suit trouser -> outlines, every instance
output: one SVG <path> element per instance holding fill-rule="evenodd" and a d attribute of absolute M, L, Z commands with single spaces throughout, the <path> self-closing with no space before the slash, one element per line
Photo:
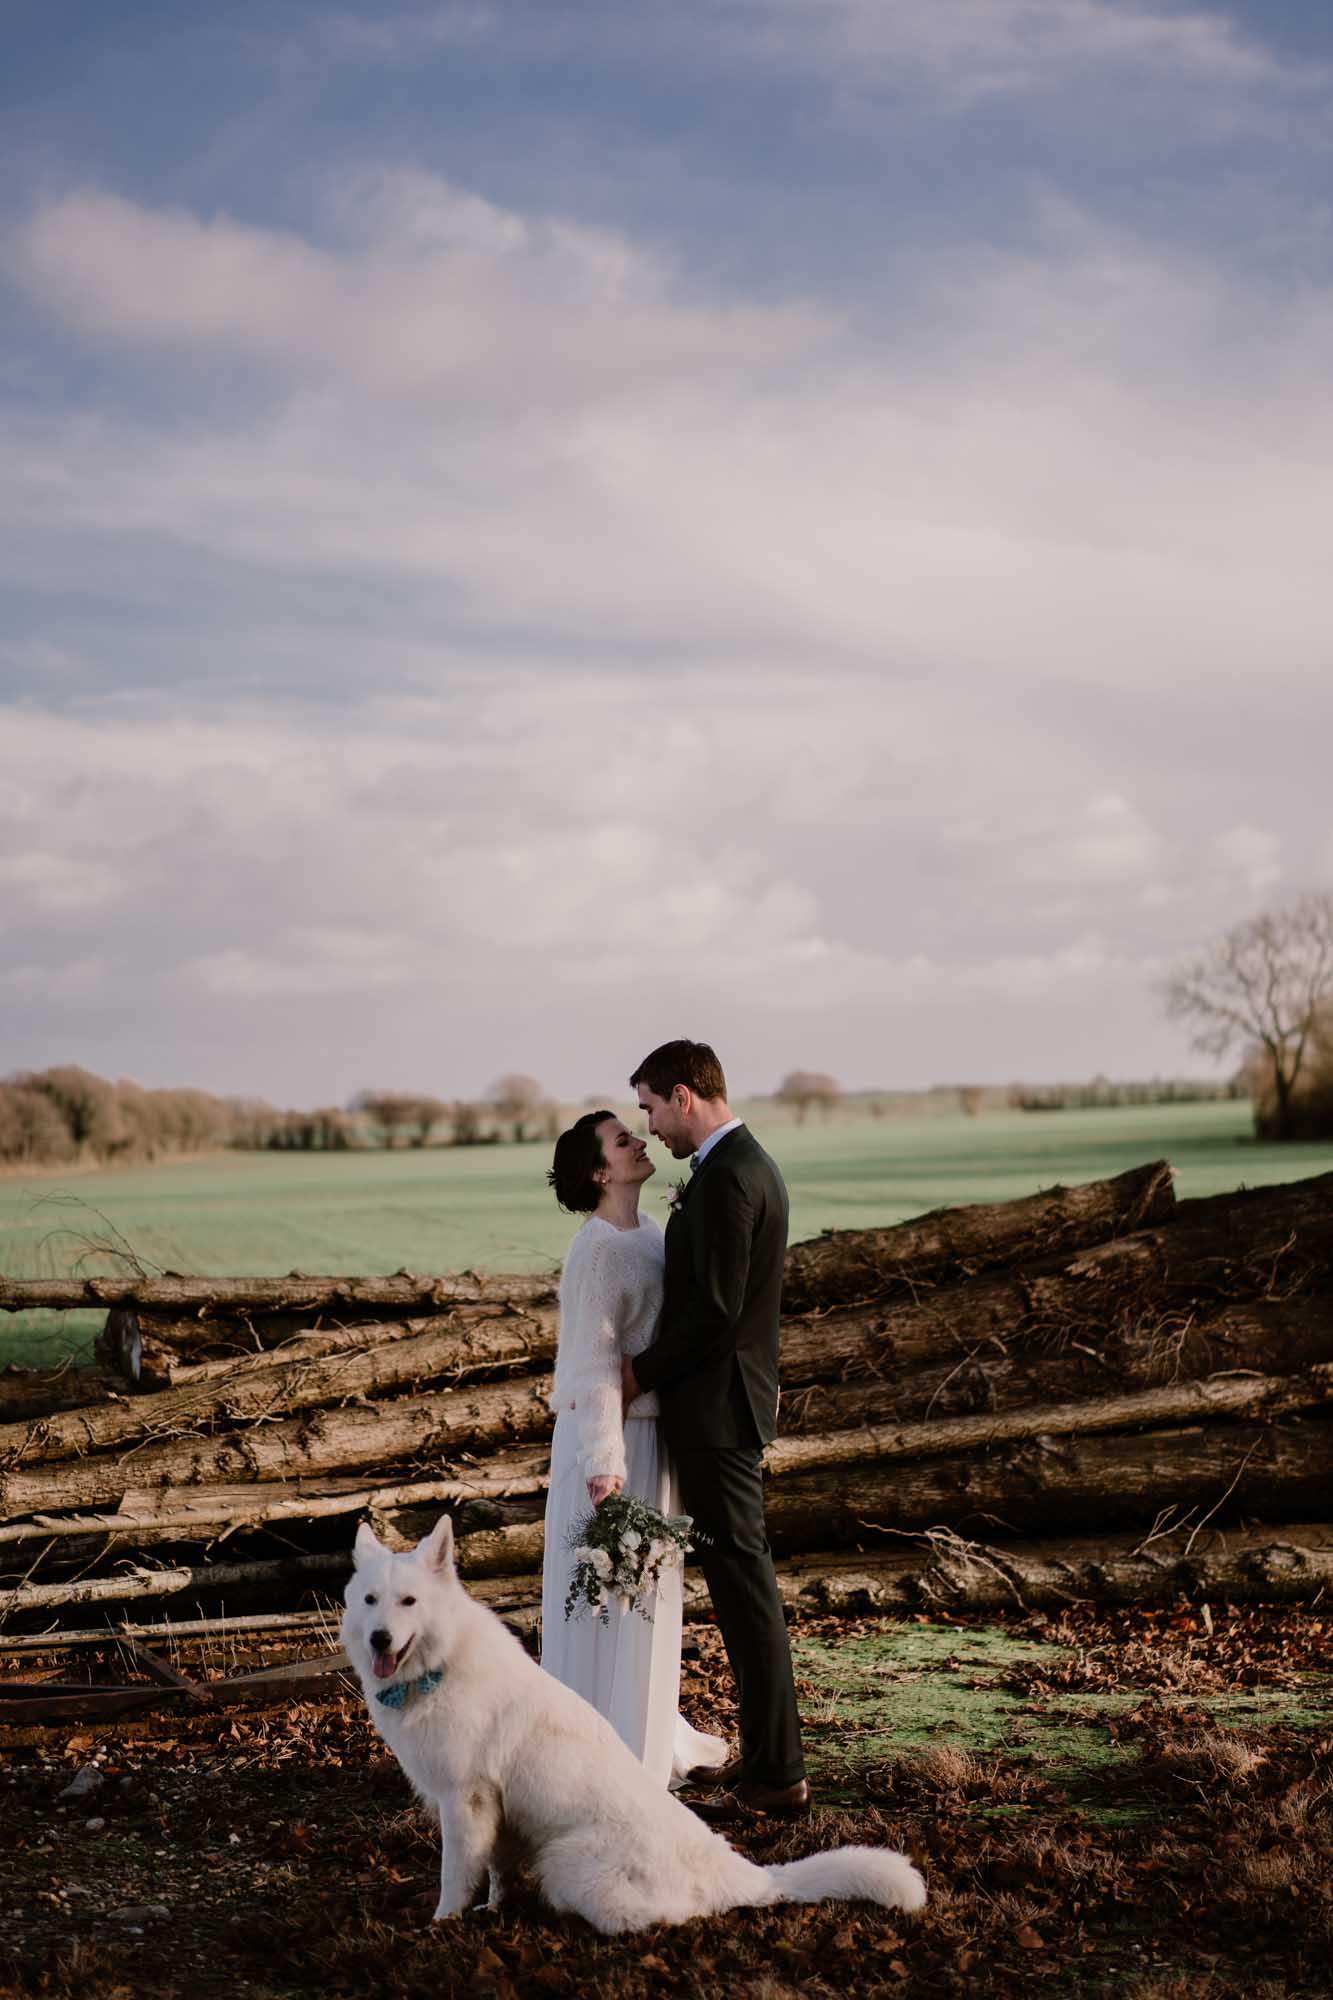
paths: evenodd
<path fill-rule="evenodd" d="M 773 1786 L 792 1785 L 805 1775 L 787 1628 L 765 1527 L 759 1447 L 675 1449 L 674 1455 L 682 1507 L 694 1520 L 695 1552 L 706 1581 L 738 1689 L 741 1756 L 746 1778 Z"/>

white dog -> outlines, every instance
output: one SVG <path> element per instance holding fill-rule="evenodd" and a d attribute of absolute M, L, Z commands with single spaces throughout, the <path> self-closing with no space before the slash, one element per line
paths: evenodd
<path fill-rule="evenodd" d="M 438 1919 L 467 1908 L 489 1869 L 491 1905 L 500 1900 L 505 1872 L 526 1860 L 553 1908 L 577 1913 L 606 1935 L 781 1901 L 858 1898 L 905 1910 L 919 1910 L 927 1895 L 921 1876 L 902 1854 L 852 1846 L 769 1868 L 745 1859 L 648 1775 L 605 1720 L 583 1699 L 545 1673 L 493 1613 L 468 1597 L 454 1570 L 452 1525 L 446 1515 L 410 1554 L 392 1553 L 364 1523 L 358 1530 L 342 1628 L 343 1644 L 362 1681 L 371 1717 L 420 1796 L 438 1811 L 443 1843 Z"/>

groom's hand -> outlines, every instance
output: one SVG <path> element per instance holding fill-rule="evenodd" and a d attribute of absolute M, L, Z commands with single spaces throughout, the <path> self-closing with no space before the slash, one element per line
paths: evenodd
<path fill-rule="evenodd" d="M 632 1362 L 628 1356 L 622 1356 L 622 1402 L 624 1409 L 628 1407 L 642 1392 L 634 1372 Z"/>

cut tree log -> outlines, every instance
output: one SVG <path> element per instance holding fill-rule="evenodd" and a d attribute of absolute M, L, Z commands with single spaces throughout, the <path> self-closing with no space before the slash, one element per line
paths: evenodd
<path fill-rule="evenodd" d="M 154 1278 L 124 1275 L 32 1280 L 0 1279 L 0 1310 L 65 1309 L 133 1304 L 155 1314 L 190 1314 L 199 1319 L 232 1317 L 247 1312 L 267 1313 L 319 1307 L 335 1310 L 392 1306 L 428 1311 L 458 1304 L 500 1303 L 521 1306 L 550 1303 L 556 1295 L 556 1274 L 488 1275 L 469 1272 L 427 1276 L 402 1272 L 386 1277 L 290 1274 L 285 1277 L 211 1278 L 170 1273 Z"/>
<path fill-rule="evenodd" d="M 1080 1601 L 1110 1606 L 1172 1605 L 1183 1598 L 1218 1603 L 1316 1603 L 1333 1590 L 1333 1545 L 1318 1550 L 1294 1546 L 1278 1529 L 1266 1528 L 1250 1548 L 1218 1554 L 1157 1555 L 1150 1551 L 1080 1561 L 1074 1548 L 1052 1555 L 1009 1553 L 1002 1548 L 977 1549 L 965 1544 L 939 1554 L 935 1566 L 919 1580 L 922 1599 L 950 1609 L 991 1610 L 1008 1602 L 1032 1608 L 1052 1609 Z"/>
<path fill-rule="evenodd" d="M 307 1482 L 127 1489 L 116 1511 L 83 1514 L 42 1514 L 0 1526 L 0 1545 L 110 1536 L 129 1546 L 145 1547 L 164 1542 L 214 1539 L 220 1530 L 256 1528 L 270 1522 L 314 1520 L 403 1507 L 499 1500 L 545 1492 L 550 1451 L 544 1446 L 493 1454 L 471 1466 L 460 1466 L 451 1477 L 369 1485 L 363 1475 L 311 1484 Z"/>
<path fill-rule="evenodd" d="M 219 1615 L 186 1620 L 124 1621 L 88 1628 L 54 1628 L 44 1633 L 0 1634 L 0 1657 L 17 1658 L 95 1647 L 113 1651 L 124 1638 L 152 1639 L 159 1642 L 175 1639 L 218 1641 L 274 1635 L 280 1638 L 330 1634 L 336 1630 L 337 1618 L 329 1609 L 297 1612 L 272 1611 L 236 1616 Z"/>
<path fill-rule="evenodd" d="M 818 1615 L 1056 1609 L 1081 1603 L 1109 1606 L 1157 1606 L 1204 1600 L 1213 1604 L 1320 1603 L 1333 1594 L 1333 1523 L 1305 1522 L 1230 1530 L 1183 1530 L 1142 1540 L 1127 1536 L 1085 1536 L 1042 1541 L 976 1542 L 945 1532 L 905 1538 L 911 1545 L 864 1553 L 824 1553 L 786 1558 L 776 1564 L 780 1596 L 793 1610 Z M 330 1637 L 336 1630 L 335 1610 L 115 1624 L 115 1627 L 0 1636 L 0 1654 L 8 1657 L 114 1644 L 118 1634 L 156 1640 L 229 1637 L 262 1632 Z M 537 1609 L 541 1600 L 540 1552 L 527 1572 L 473 1577 L 468 1584 L 470 1595 L 500 1611 Z M 714 1613 L 703 1578 L 691 1564 L 685 1578 L 686 1619 L 709 1618 Z M 283 1566 L 245 1565 L 250 1589 L 290 1588 L 291 1578 Z M 315 1583 L 334 1588 L 351 1564 L 345 1553 L 324 1558 L 330 1567 L 316 1574 Z M 221 1566 L 183 1573 L 198 1578 L 196 1594 L 207 1595 Z M 184 1595 L 190 1585 L 161 1595 Z"/>
<path fill-rule="evenodd" d="M 1302 1433 L 1258 1432 L 1268 1442 L 1254 1466 L 1231 1446 L 1234 1419 L 1312 1409 L 1333 1398 L 1333 1366 L 1325 1365 L 1299 1377 L 1225 1377 L 1071 1404 L 780 1439 L 765 1454 L 770 1479 L 769 1524 L 776 1546 L 814 1548 L 825 1533 L 834 1547 L 847 1540 L 847 1509 L 868 1523 L 879 1520 L 880 1495 L 892 1495 L 892 1525 L 917 1528 L 959 1524 L 959 1488 L 967 1510 L 979 1506 L 1018 1527 L 1039 1523 L 1047 1485 L 1059 1487 L 1062 1504 L 1085 1522 L 1143 1518 L 1140 1493 L 1105 1495 L 1102 1464 L 1085 1449 L 1104 1434 L 1153 1427 L 1148 1434 L 1113 1440 L 1136 1467 L 1149 1455 L 1155 1503 L 1189 1505 L 1199 1500 L 1220 1463 L 1241 1474 L 1246 1504 L 1269 1505 L 1292 1467 L 1270 1468 L 1271 1446 L 1289 1435 L 1299 1441 Z M 519 1521 L 476 1528 L 459 1536 L 459 1564 L 466 1576 L 521 1572 L 541 1562 L 542 1534 L 534 1503 Z M 444 1500 L 479 1499 L 475 1487 L 465 1495 L 454 1482 L 433 1481 L 360 1503 L 383 1532 L 402 1545 L 428 1532 Z M 1212 1420 L 1217 1432 L 1164 1431 L 1200 1416 Z M 1300 1460 L 1293 1494 L 1309 1498 L 1309 1465 Z M 1316 1432 L 1333 1467 L 1333 1424 Z M 254 1517 L 232 1516 L 228 1529 L 260 1525 Z M 145 1529 L 137 1525 L 124 1540 L 146 1546 Z M 1253 1425 L 1242 1427 L 1249 1448 L 1256 1434 Z M 529 1499 L 540 1493 L 536 1464 Z M 348 1496 L 338 1496 L 339 1511 L 349 1511 Z M 908 1465 L 920 1469 L 910 1476 L 895 1475 Z"/>
<path fill-rule="evenodd" d="M 1144 1325 L 1124 1324 L 1096 1346 L 1074 1341 L 1054 1349 L 1036 1340 L 994 1338 L 959 1358 L 909 1372 L 784 1387 L 779 1424 L 784 1436 L 836 1431 L 867 1423 L 903 1423 L 1039 1404 L 1068 1402 L 1231 1372 L 1289 1375 L 1333 1358 L 1333 1300 L 1297 1300 L 1236 1306 L 1207 1317 L 1186 1312 L 1166 1319 L 1152 1315 Z"/>
<path fill-rule="evenodd" d="M 450 1324 L 471 1332 L 475 1359 L 468 1362 L 469 1372 L 513 1363 L 512 1338 L 515 1324 L 522 1322 L 531 1332 L 530 1363 L 535 1366 L 551 1362 L 555 1355 L 557 1318 L 554 1307 L 517 1308 L 499 1304 L 454 1308 L 447 1316 L 410 1317 L 364 1322 L 293 1334 L 275 1346 L 193 1362 L 175 1361 L 165 1386 L 176 1388 L 202 1382 L 227 1380 L 271 1366 L 329 1359 L 335 1355 L 361 1353 Z"/>
<path fill-rule="evenodd" d="M 941 1209 L 884 1229 L 830 1232 L 792 1247 L 787 1259 L 783 1306 L 789 1312 L 824 1309 L 834 1304 L 887 1297 L 925 1283 L 974 1274 L 990 1266 L 1050 1257 L 1168 1220 L 1174 1206 L 1171 1166 L 1163 1159 L 1116 1176 L 1070 1188 L 1057 1187 L 1011 1201 Z"/>
<path fill-rule="evenodd" d="M 776 1565 L 783 1601 L 799 1612 L 842 1616 L 930 1611 L 1058 1610 L 1074 1604 L 1150 1607 L 1209 1600 L 1214 1606 L 1257 1603 L 1320 1603 L 1333 1591 L 1333 1523 L 1257 1527 L 1220 1534 L 1166 1536 L 1146 1547 L 1126 1537 L 984 1544 L 942 1534 L 901 1551 L 796 1557 Z M 708 1601 L 701 1578 L 686 1572 L 686 1616 L 706 1614 Z"/>
<path fill-rule="evenodd" d="M 0 1426 L 0 1463 L 32 1465 L 193 1434 L 202 1436 L 240 1423 L 267 1421 L 305 1409 L 349 1401 L 446 1378 L 465 1378 L 506 1364 L 511 1368 L 530 1367 L 534 1346 L 549 1347 L 555 1341 L 550 1315 L 534 1316 L 515 1308 L 482 1324 L 478 1338 L 472 1325 L 451 1315 L 416 1322 L 414 1335 L 337 1351 L 320 1358 L 237 1363 L 221 1377 L 207 1377 L 155 1395 L 102 1404 L 25 1424 Z M 544 1376 L 539 1389 L 550 1387 Z"/>
<path fill-rule="evenodd" d="M 863 1474 L 872 1467 L 875 1484 L 882 1485 L 894 1464 L 926 1460 L 956 1460 L 1026 1443 L 1049 1451 L 1060 1441 L 1148 1426 L 1179 1424 L 1201 1416 L 1217 1419 L 1290 1412 L 1317 1407 L 1333 1399 L 1333 1368 L 1325 1367 L 1299 1378 L 1220 1378 L 1059 1407 L 1041 1407 L 987 1416 L 946 1419 L 898 1428 L 872 1427 L 824 1436 L 778 1439 L 765 1453 L 765 1469 L 772 1481 L 768 1509 L 770 1525 L 781 1520 L 784 1485 L 816 1470 L 835 1468 L 843 1488 L 858 1499 Z M 464 1575 L 517 1573 L 540 1564 L 543 1546 L 541 1521 L 536 1519 L 462 1534 L 458 1539 L 459 1565 Z M 389 1530 L 399 1545 L 412 1544 L 432 1527 L 436 1512 L 412 1505 L 378 1510 L 377 1526 Z M 1333 1430 L 1330 1426 L 1329 1449 L 1333 1460 Z"/>
<path fill-rule="evenodd" d="M 1186 1228 L 1179 1222 L 1080 1252 L 1073 1258 L 1038 1267 L 992 1273 L 907 1298 L 784 1324 L 782 1357 L 784 1382 L 796 1383 L 866 1372 L 905 1371 L 1014 1341 L 1065 1346 L 1076 1341 L 1096 1348 L 1129 1332 L 1138 1340 L 1166 1340 L 1192 1316 L 1209 1317 L 1244 1300 L 1287 1300 L 1297 1293 L 1333 1293 L 1333 1176 L 1256 1192 L 1220 1225 L 1211 1220 Z"/>
<path fill-rule="evenodd" d="M 0 1423 L 23 1422 L 64 1410 L 88 1406 L 106 1398 L 115 1384 L 103 1370 L 70 1364 L 54 1369 L 32 1369 L 12 1365 L 0 1369 Z"/>
<path fill-rule="evenodd" d="M 835 1429 L 857 1420 L 906 1419 L 935 1408 L 1004 1407 L 1167 1374 L 1198 1373 L 1223 1365 L 1279 1372 L 1333 1352 L 1333 1301 L 1239 1307 L 1209 1319 L 1150 1320 L 1143 1330 L 1123 1324 L 1094 1351 L 1081 1342 L 1054 1356 L 1042 1352 L 1030 1328 L 1007 1326 L 997 1314 L 981 1333 L 967 1286 L 929 1308 L 888 1308 L 789 1322 L 784 1327 L 782 1357 L 787 1429 Z M 30 1465 L 223 1426 L 448 1376 L 468 1379 L 545 1364 L 555 1351 L 555 1313 L 496 1307 L 416 1321 L 340 1330 L 277 1351 L 183 1370 L 175 1389 L 127 1401 L 110 1399 L 0 1428 L 0 1459 Z M 829 1374 L 864 1384 L 865 1407 L 857 1408 L 857 1390 L 811 1398 L 799 1391 Z M 964 1342 L 956 1357 L 902 1377 L 892 1365 L 938 1352 L 944 1339 Z M 951 1321 L 943 1308 L 952 1297 L 958 1317 Z"/>
<path fill-rule="evenodd" d="M 303 1479 L 373 1467 L 383 1484 L 385 1468 L 411 1463 L 429 1467 L 434 1476 L 444 1476 L 459 1457 L 548 1436 L 552 1417 L 539 1383 L 525 1377 L 510 1381 L 445 1390 L 337 1409 L 319 1408 L 282 1421 L 255 1423 L 219 1437 L 186 1436 L 138 1447 L 124 1453 L 55 1461 L 33 1469 L 0 1469 L 0 1520 L 39 1512 L 117 1506 L 128 1489 L 134 1488 Z"/>
<path fill-rule="evenodd" d="M 1333 1270 L 1333 1172 L 1299 1181 L 1181 1203 L 1168 1226 L 1152 1228 L 1083 1250 L 1062 1262 L 1062 1275 L 1075 1281 L 1147 1290 L 1157 1297 L 1187 1288 L 1190 1296 L 1232 1302 L 1243 1296 L 1282 1296 L 1326 1281 Z"/>
<path fill-rule="evenodd" d="M 788 1477 L 814 1467 L 839 1466 L 855 1479 L 854 1466 L 990 1452 L 1007 1445 L 1128 1430 L 1157 1429 L 1202 1418 L 1215 1420 L 1316 1409 L 1333 1400 L 1333 1364 L 1325 1363 L 1297 1376 L 1226 1376 L 1056 1405 L 1040 1405 L 970 1416 L 946 1417 L 903 1426 L 872 1425 L 822 1435 L 781 1437 L 768 1447 L 764 1462 L 771 1477 Z"/>
<path fill-rule="evenodd" d="M 132 1602 L 241 1588 L 247 1590 L 303 1590 L 318 1582 L 337 1583 L 351 1568 L 350 1551 L 290 1556 L 273 1562 L 244 1562 L 157 1569 L 138 1569 L 103 1578 L 67 1579 L 48 1584 L 27 1583 L 0 1593 L 0 1626 L 16 1615 L 63 1607 L 103 1603 Z"/>
<path fill-rule="evenodd" d="M 364 1474 L 310 1481 L 129 1488 L 113 1512 L 45 1513 L 0 1525 L 0 1546 L 81 1539 L 90 1555 L 104 1542 L 107 1551 L 213 1539 L 223 1530 L 245 1530 L 276 1521 L 310 1521 L 372 1509 L 380 1512 L 457 1501 L 510 1498 L 545 1491 L 549 1449 L 541 1444 L 487 1457 L 447 1478 L 373 1484 Z M 995 1351 L 967 1365 L 928 1369 L 898 1382 L 869 1378 L 784 1391 L 780 1415 L 782 1439 L 808 1440 L 817 1447 L 830 1432 L 864 1434 L 869 1427 L 927 1424 L 940 1418 L 1026 1410 L 1063 1402 L 1095 1404 L 1127 1382 L 1136 1387 L 1140 1379 L 1129 1366 L 1112 1367 L 1118 1356 Z M 1291 1373 L 1333 1357 L 1333 1313 L 1327 1305 L 1237 1308 L 1205 1328 L 1207 1351 L 1248 1374 Z M 1037 1432 L 1050 1421 L 1038 1410 L 1033 1423 Z M 1157 1362 L 1141 1362 L 1150 1379 Z"/>
<path fill-rule="evenodd" d="M 1232 1423 L 1147 1432 L 1043 1438 L 957 1457 L 866 1462 L 853 1470 L 830 1465 L 775 1478 L 767 1502 L 768 1533 L 774 1548 L 787 1553 L 872 1545 L 886 1532 L 919 1532 L 938 1527 L 987 1536 L 1043 1532 L 1056 1520 L 1071 1531 L 1095 1531 L 1190 1514 L 1227 1522 L 1241 1518 L 1278 1520 L 1316 1511 L 1327 1502 L 1333 1471 L 1333 1422 L 1315 1417 L 1280 1424 Z"/>

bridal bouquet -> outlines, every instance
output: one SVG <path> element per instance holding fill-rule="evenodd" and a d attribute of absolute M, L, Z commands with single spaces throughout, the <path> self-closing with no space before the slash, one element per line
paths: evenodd
<path fill-rule="evenodd" d="M 667 1516 L 638 1498 L 623 1493 L 611 1495 L 573 1527 L 569 1542 L 576 1560 L 565 1604 L 566 1620 L 591 1609 L 606 1623 L 613 1597 L 627 1610 L 633 1608 L 651 1622 L 652 1612 L 647 1604 L 665 1571 L 683 1564 L 692 1524 L 689 1516 Z"/>

